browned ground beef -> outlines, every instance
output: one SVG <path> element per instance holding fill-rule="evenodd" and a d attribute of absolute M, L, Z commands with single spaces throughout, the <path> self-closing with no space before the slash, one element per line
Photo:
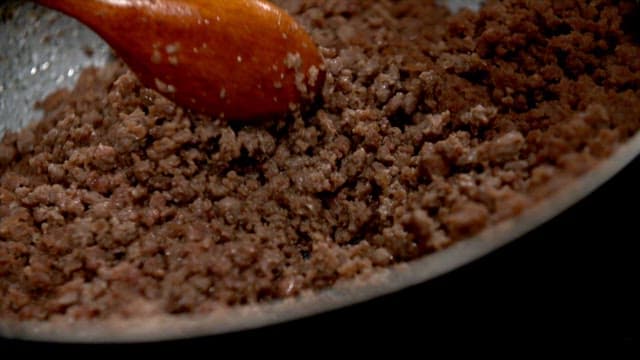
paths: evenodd
<path fill-rule="evenodd" d="M 634 1 L 491 1 L 478 13 L 465 11 L 453 16 L 430 1 L 277 0 L 308 28 L 326 57 L 327 79 L 321 101 L 315 107 L 278 119 L 246 125 L 192 115 L 143 86 L 120 64 L 84 71 L 74 90 L 61 90 L 43 101 L 44 119 L 17 133 L 6 133 L 0 145 L 0 317 L 23 319 L 130 317 L 159 313 L 202 313 L 218 307 L 255 302 L 295 295 L 306 289 L 322 289 L 344 279 L 428 254 L 519 213 L 593 167 L 640 128 L 640 49 L 637 30 L 638 10 Z"/>

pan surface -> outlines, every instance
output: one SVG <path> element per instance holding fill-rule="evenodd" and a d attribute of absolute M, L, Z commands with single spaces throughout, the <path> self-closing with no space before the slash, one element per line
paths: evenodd
<path fill-rule="evenodd" d="M 344 282 L 326 290 L 265 304 L 242 306 L 215 312 L 208 315 L 155 316 L 141 320 L 104 320 L 93 322 L 54 323 L 29 321 L 17 322 L 0 319 L 0 336 L 34 340 L 65 342 L 123 342 L 156 341 L 217 334 L 254 328 L 283 322 L 348 306 L 424 282 L 475 260 L 516 239 L 564 211 L 611 178 L 640 153 L 640 135 L 636 135 L 609 158 L 589 173 L 519 217 L 499 224 L 470 239 L 456 243 L 446 249 L 412 262 L 395 266 L 378 272 L 373 277 Z M 0 136 L 7 130 L 16 130 L 39 118 L 40 114 L 33 110 L 34 102 L 59 87 L 72 87 L 81 68 L 93 65 L 102 65 L 110 59 L 110 50 L 97 36 L 78 23 L 64 16 L 29 3 L 11 1 L 0 4 L 0 114 Z M 453 10 L 464 5 L 474 7 L 479 1 L 448 1 Z"/>

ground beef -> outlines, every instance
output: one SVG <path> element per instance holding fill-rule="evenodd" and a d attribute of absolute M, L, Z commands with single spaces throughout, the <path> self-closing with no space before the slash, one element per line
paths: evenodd
<path fill-rule="evenodd" d="M 206 313 L 215 308 L 270 300 L 330 286 L 337 281 L 371 273 L 377 268 L 422 257 L 521 212 L 589 170 L 640 129 L 640 47 L 638 43 L 638 9 L 635 1 L 490 1 L 479 12 L 463 11 L 455 15 L 427 0 L 368 1 L 278 0 L 310 31 L 326 59 L 327 75 L 321 102 L 279 118 L 245 124 L 193 115 L 145 87 L 121 64 L 85 70 L 73 91 L 61 90 L 41 102 L 45 118 L 19 132 L 5 134 L 0 146 L 0 317 L 30 319 L 133 317 L 159 313 Z"/>

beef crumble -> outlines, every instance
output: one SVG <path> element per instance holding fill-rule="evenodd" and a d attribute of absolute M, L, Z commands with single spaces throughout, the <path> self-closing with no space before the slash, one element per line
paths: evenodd
<path fill-rule="evenodd" d="M 431 253 L 523 211 L 589 170 L 640 129 L 640 51 L 637 32 L 629 19 L 639 14 L 634 1 L 539 1 L 511 0 L 486 3 L 479 12 L 465 11 L 452 15 L 429 0 L 359 1 L 277 0 L 310 31 L 326 59 L 327 77 L 320 104 L 276 119 L 242 125 L 191 114 L 144 86 L 120 63 L 84 71 L 74 89 L 57 91 L 39 104 L 46 111 L 43 119 L 16 133 L 6 133 L 0 145 L 0 317 L 25 319 L 137 317 L 160 313 L 206 313 L 216 308 L 291 296 Z"/>

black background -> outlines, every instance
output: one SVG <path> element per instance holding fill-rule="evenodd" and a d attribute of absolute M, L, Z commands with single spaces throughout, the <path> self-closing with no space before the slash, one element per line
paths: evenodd
<path fill-rule="evenodd" d="M 93 354 L 120 352 L 131 354 L 204 352 L 212 357 L 223 350 L 246 351 L 269 351 L 275 354 L 303 355 L 330 351 L 347 344 L 357 350 L 424 352 L 444 344 L 453 351 L 471 344 L 493 347 L 520 344 L 533 348 L 549 344 L 570 344 L 581 346 L 603 345 L 608 348 L 637 351 L 640 332 L 639 314 L 640 298 L 636 293 L 640 285 L 640 255 L 639 250 L 640 233 L 640 157 L 595 193 L 555 219 L 522 238 L 480 260 L 434 280 L 392 295 L 337 311 L 281 325 L 241 333 L 182 341 L 131 345 L 59 345 L 0 340 L 0 357 L 10 351 L 45 350 L 52 355 L 54 351 Z"/>

